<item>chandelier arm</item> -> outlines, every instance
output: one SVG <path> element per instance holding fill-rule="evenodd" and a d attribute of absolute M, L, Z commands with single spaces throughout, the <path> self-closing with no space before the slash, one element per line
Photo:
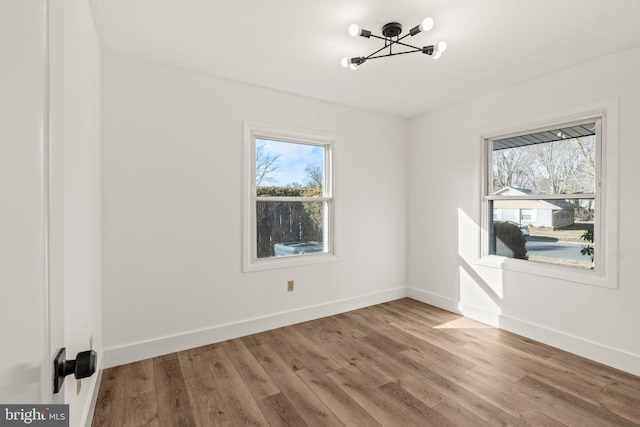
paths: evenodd
<path fill-rule="evenodd" d="M 395 40 L 394 42 L 391 38 L 377 35 L 372 33 L 370 36 L 371 37 L 383 40 L 389 40 L 395 43 L 400 41 L 401 40 L 402 40 L 409 36 L 411 34 L 407 34 L 401 37 L 397 38 L 396 42 Z"/>
<path fill-rule="evenodd" d="M 386 44 L 381 50 L 392 45 L 393 44 L 397 44 L 401 45 L 415 49 L 421 49 L 415 46 L 400 42 L 400 40 L 404 39 L 406 36 L 402 36 L 404 37 L 397 39 L 399 40 L 394 40 L 380 36 L 375 35 L 371 33 L 371 37 L 377 38 L 386 41 L 384 42 L 389 42 L 389 44 Z"/>
<path fill-rule="evenodd" d="M 415 46 L 404 43 L 397 41 L 392 41 L 392 44 L 397 44 L 408 47 L 415 49 L 420 49 L 420 48 Z"/>
<path fill-rule="evenodd" d="M 366 58 L 367 60 L 371 59 L 375 59 L 392 56 L 407 54 L 411 53 L 422 52 L 422 49 L 416 49 L 416 50 L 400 52 L 385 54 L 387 55 L 370 56 Z M 376 53 L 372 54 L 373 55 Z"/>
<path fill-rule="evenodd" d="M 396 39 L 396 43 L 399 42 L 404 39 L 410 35 L 410 33 L 408 33 L 403 36 Z"/>
<path fill-rule="evenodd" d="M 378 53 L 388 48 L 389 46 L 390 45 L 386 45 L 381 48 L 375 51 L 368 56 L 364 58 L 369 59 Z"/>
<path fill-rule="evenodd" d="M 400 54 L 416 52 L 422 52 L 422 49 L 417 47 L 402 43 L 399 43 L 402 45 L 411 48 L 415 50 L 395 53 L 392 53 L 390 47 L 392 45 L 387 45 L 375 51 L 369 55 L 364 58 L 366 59 L 371 59 L 389 56 L 392 56 Z M 389 48 L 390 52 L 389 54 L 377 56 L 373 56 L 386 49 Z"/>

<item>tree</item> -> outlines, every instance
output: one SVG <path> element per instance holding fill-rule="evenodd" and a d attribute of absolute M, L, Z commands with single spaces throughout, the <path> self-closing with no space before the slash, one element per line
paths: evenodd
<path fill-rule="evenodd" d="M 512 187 L 529 188 L 531 184 L 531 177 L 527 170 L 530 164 L 529 154 L 528 150 L 516 149 L 505 149 L 494 152 L 494 172 L 493 176 L 494 182 L 494 192 L 506 187 Z"/>
<path fill-rule="evenodd" d="M 595 156 L 596 158 L 595 151 L 596 148 L 595 143 L 595 136 L 588 136 L 590 137 L 577 138 L 577 143 L 582 155 L 584 160 L 587 162 L 588 166 L 586 173 L 595 176 Z"/>
<path fill-rule="evenodd" d="M 565 139 L 543 143 L 525 145 L 494 151 L 493 156 L 493 177 L 494 191 L 507 187 L 519 187 L 531 190 L 536 194 L 589 193 L 594 192 L 595 173 L 595 138 L 591 136 L 572 139 Z"/>
<path fill-rule="evenodd" d="M 534 190 L 539 193 L 555 194 L 585 192 L 584 183 L 579 179 L 583 174 L 586 164 L 582 155 L 579 155 L 576 149 L 576 139 L 569 140 L 561 140 L 532 146 L 531 149 L 535 160 L 536 168 L 536 177 L 535 182 L 538 186 Z"/>
<path fill-rule="evenodd" d="M 279 155 L 266 152 L 264 143 L 256 146 L 256 186 L 260 186 L 263 181 L 273 183 L 275 180 L 271 175 L 278 170 L 278 163 Z"/>
<path fill-rule="evenodd" d="M 323 172 L 322 167 L 318 166 L 306 165 L 305 170 L 307 180 L 305 184 L 307 187 L 314 188 L 322 188 L 323 184 Z"/>

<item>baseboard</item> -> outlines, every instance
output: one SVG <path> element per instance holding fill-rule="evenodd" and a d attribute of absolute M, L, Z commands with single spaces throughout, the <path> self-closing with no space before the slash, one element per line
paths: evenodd
<path fill-rule="evenodd" d="M 453 299 L 439 295 L 430 293 L 416 288 L 408 287 L 408 297 L 413 299 L 454 313 L 461 314 L 458 309 L 457 302 Z"/>
<path fill-rule="evenodd" d="M 201 346 L 244 336 L 319 318 L 325 317 L 398 299 L 407 297 L 407 287 L 402 286 L 397 288 L 317 305 L 302 308 L 247 320 L 184 333 L 105 349 L 103 351 L 103 367 L 107 368 Z"/>
<path fill-rule="evenodd" d="M 462 302 L 458 302 L 453 299 L 413 288 L 409 288 L 408 297 L 467 317 L 540 342 L 577 355 L 635 375 L 640 376 L 640 356 L 570 334 L 514 317 Z"/>
<path fill-rule="evenodd" d="M 542 326 L 509 316 L 501 316 L 501 323 L 500 327 L 505 330 L 518 334 L 586 358 L 635 375 L 640 376 L 640 356 L 577 336 L 569 334 Z"/>

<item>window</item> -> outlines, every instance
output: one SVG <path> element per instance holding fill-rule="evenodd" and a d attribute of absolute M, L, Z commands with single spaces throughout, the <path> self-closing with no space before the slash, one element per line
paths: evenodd
<path fill-rule="evenodd" d="M 592 283 L 613 287 L 602 283 L 605 269 L 604 199 L 603 168 L 604 158 L 603 113 L 592 117 L 524 131 L 499 134 L 483 139 L 485 154 L 483 209 L 485 221 L 483 225 L 482 254 L 485 261 L 496 259 L 494 263 L 504 268 Z"/>
<path fill-rule="evenodd" d="M 245 209 L 246 232 L 244 270 L 249 271 L 290 266 L 335 260 L 333 231 L 334 205 L 332 186 L 332 135 L 314 133 L 254 123 L 245 123 L 246 168 Z"/>
<path fill-rule="evenodd" d="M 534 219 L 534 217 L 535 211 L 531 209 L 523 209 L 521 212 L 521 220 L 524 221 L 533 221 Z"/>

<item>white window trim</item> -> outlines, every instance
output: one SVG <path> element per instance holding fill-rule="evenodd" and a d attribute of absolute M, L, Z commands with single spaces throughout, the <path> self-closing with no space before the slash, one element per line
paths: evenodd
<path fill-rule="evenodd" d="M 338 261 L 336 238 L 335 192 L 334 188 L 335 176 L 335 134 L 327 132 L 303 129 L 254 121 L 244 121 L 244 140 L 243 225 L 244 230 L 243 249 L 243 271 L 248 272 L 332 262 Z M 327 252 L 281 257 L 257 258 L 257 241 L 256 218 L 255 145 L 256 139 L 266 139 L 280 141 L 286 141 L 323 146 L 325 150 L 325 188 L 323 197 L 305 198 L 296 197 L 294 201 L 326 201 L 328 208 L 325 214 L 324 241 L 327 245 Z M 292 201 L 290 197 L 282 197 L 288 201 Z"/>
<path fill-rule="evenodd" d="M 482 132 L 480 138 L 482 153 L 481 178 L 481 222 L 478 255 L 475 261 L 476 265 L 512 271 L 527 274 L 613 289 L 618 289 L 618 201 L 617 197 L 618 179 L 618 98 L 605 102 L 556 113 L 550 116 L 543 117 L 533 122 L 523 123 L 505 128 Z M 491 156 L 488 140 L 531 131 L 558 126 L 573 122 L 583 121 L 590 119 L 601 119 L 601 141 L 598 145 L 600 162 L 596 182 L 602 184 L 599 189 L 596 218 L 598 218 L 593 238 L 597 243 L 595 270 L 583 270 L 578 268 L 526 261 L 489 254 L 489 231 L 490 219 L 488 205 L 490 197 L 488 180 Z"/>

